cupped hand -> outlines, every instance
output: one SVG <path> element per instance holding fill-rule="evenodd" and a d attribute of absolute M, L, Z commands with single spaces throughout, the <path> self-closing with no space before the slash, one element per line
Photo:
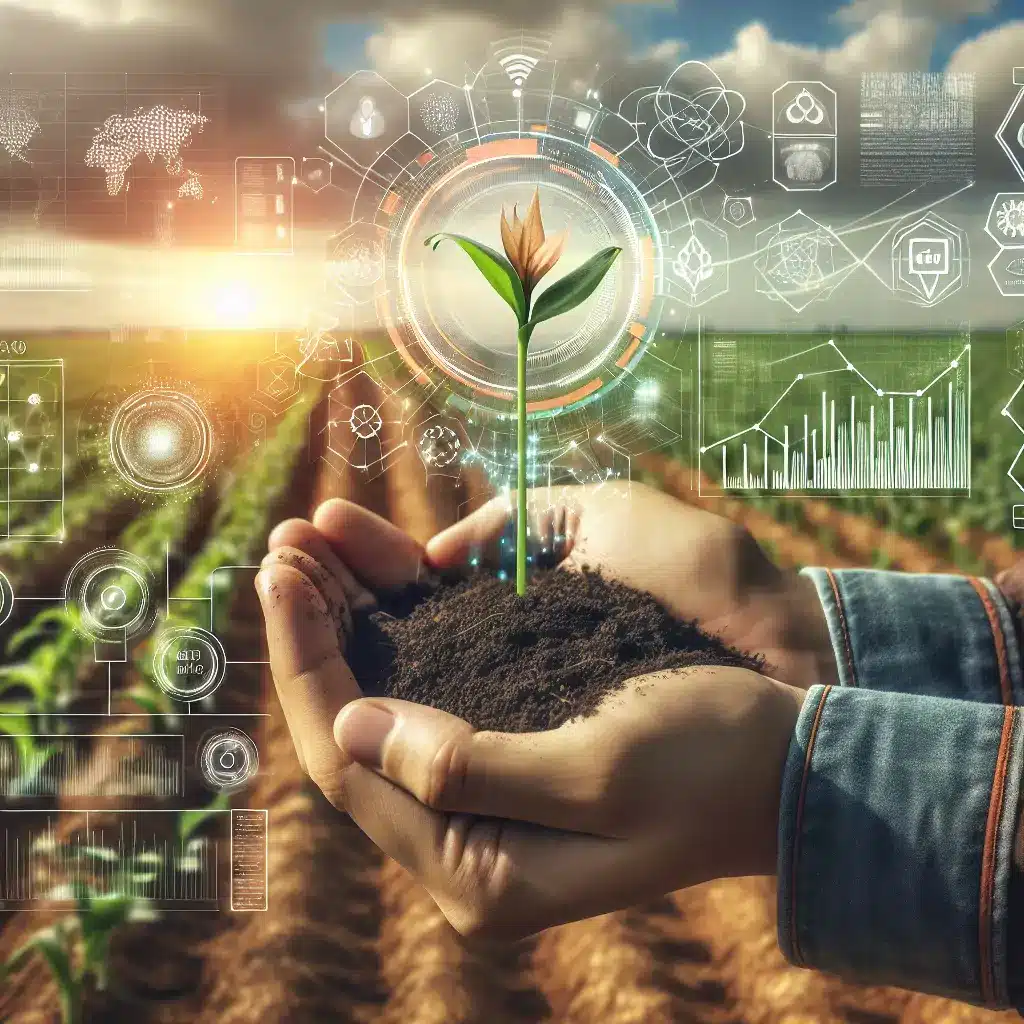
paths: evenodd
<path fill-rule="evenodd" d="M 365 510 L 341 501 L 321 507 L 312 523 L 291 521 L 276 529 L 257 583 L 265 613 L 274 679 L 302 766 L 337 809 L 346 811 L 379 847 L 409 870 L 430 893 L 453 926 L 462 933 L 517 938 L 563 922 L 615 910 L 715 877 L 774 872 L 779 791 L 786 752 L 803 697 L 800 690 L 744 670 L 708 668 L 665 672 L 631 681 L 593 716 L 545 733 L 513 735 L 474 731 L 466 722 L 432 708 L 362 695 L 344 659 L 353 608 L 372 603 L 375 591 L 402 585 L 435 567 L 454 535 L 438 539 L 424 552 L 411 538 Z"/>

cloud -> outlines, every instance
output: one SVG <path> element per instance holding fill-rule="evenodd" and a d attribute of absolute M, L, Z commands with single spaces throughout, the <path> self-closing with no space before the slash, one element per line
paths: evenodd
<path fill-rule="evenodd" d="M 998 0 L 850 0 L 835 13 L 834 20 L 849 25 L 860 25 L 867 24 L 879 15 L 891 14 L 910 19 L 926 18 L 935 22 L 953 23 L 962 21 L 972 16 L 981 16 L 994 12 Z"/>

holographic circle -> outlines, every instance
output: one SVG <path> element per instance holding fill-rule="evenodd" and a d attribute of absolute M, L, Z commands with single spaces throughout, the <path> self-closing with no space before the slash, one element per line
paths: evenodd
<path fill-rule="evenodd" d="M 255 743 L 249 736 L 237 729 L 227 729 L 210 734 L 201 742 L 197 758 L 198 768 L 207 786 L 216 792 L 229 793 L 242 789 L 257 773 L 259 766 L 258 750 Z"/>
<path fill-rule="evenodd" d="M 153 673 L 160 688 L 175 700 L 188 703 L 201 700 L 211 695 L 219 686 L 225 676 L 227 659 L 223 646 L 215 635 L 199 628 L 180 628 L 167 631 L 160 638 L 153 654 Z"/>
<path fill-rule="evenodd" d="M 94 641 L 107 642 L 125 642 L 148 631 L 155 621 L 156 610 L 154 597 L 155 580 L 152 572 L 143 560 L 128 552 L 114 549 L 102 549 L 91 553 L 78 562 L 69 575 L 65 593 L 65 606 L 74 613 L 82 633 Z"/>
<path fill-rule="evenodd" d="M 406 353 L 419 352 L 455 386 L 469 389 L 474 404 L 507 413 L 517 390 L 516 320 L 499 296 L 466 275 L 465 254 L 454 245 L 428 249 L 422 243 L 433 234 L 445 232 L 486 239 L 498 233 L 501 209 L 525 211 L 536 189 L 540 191 L 547 235 L 569 230 L 566 252 L 550 276 L 555 281 L 606 247 L 619 246 L 623 253 L 593 298 L 568 314 L 541 324 L 532 336 L 527 367 L 528 399 L 551 413 L 589 398 L 616 379 L 623 352 L 638 355 L 630 327 L 642 319 L 653 288 L 650 245 L 657 232 L 645 200 L 627 177 L 591 149 L 567 141 L 564 160 L 499 143 L 481 146 L 474 161 L 436 159 L 418 178 L 401 219 L 388 236 L 392 249 L 387 265 L 395 277 L 387 283 L 394 337 Z"/>
<path fill-rule="evenodd" d="M 121 477 L 138 489 L 150 492 L 174 492 L 196 483 L 208 468 L 213 454 L 213 426 L 199 403 L 190 395 L 167 388 L 151 388 L 131 395 L 114 411 L 109 430 L 109 446 L 111 462 Z"/>
<path fill-rule="evenodd" d="M 13 588 L 8 578 L 0 571 L 0 626 L 3 626 L 10 618 L 13 613 L 14 607 L 14 595 Z"/>

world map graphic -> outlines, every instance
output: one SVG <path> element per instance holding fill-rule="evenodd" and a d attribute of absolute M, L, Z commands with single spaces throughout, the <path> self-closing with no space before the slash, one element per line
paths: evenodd
<path fill-rule="evenodd" d="M 93 139 L 84 161 L 86 166 L 104 170 L 108 195 L 116 196 L 126 189 L 126 177 L 136 158 L 144 153 L 152 164 L 158 156 L 163 158 L 167 172 L 172 178 L 187 175 L 188 179 L 179 194 L 184 198 L 201 197 L 202 192 L 196 173 L 185 169 L 181 151 L 191 143 L 194 132 L 202 132 L 209 119 L 203 115 L 189 110 L 174 109 L 161 104 L 148 109 L 140 106 L 131 116 L 115 115 L 108 117 Z"/>
<path fill-rule="evenodd" d="M 30 97 L 12 90 L 0 90 L 0 146 L 13 159 L 30 165 L 31 161 L 27 154 L 28 147 L 41 128 L 40 123 L 30 109 Z"/>

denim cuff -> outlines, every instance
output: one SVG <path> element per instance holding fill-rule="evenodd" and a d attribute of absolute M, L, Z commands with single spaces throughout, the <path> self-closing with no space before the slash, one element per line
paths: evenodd
<path fill-rule="evenodd" d="M 994 1007 L 1007 1007 L 1008 892 L 1021 772 L 1024 765 L 1024 727 L 1019 708 L 917 695 L 816 686 L 808 692 L 788 754 L 780 803 L 778 924 L 781 949 L 792 963 L 829 972 L 866 984 L 898 986 Z"/>
<path fill-rule="evenodd" d="M 938 574 L 910 574 L 870 570 L 832 570 L 811 567 L 802 571 L 814 581 L 824 609 L 843 687 L 921 694 L 1005 705 L 1024 704 L 1024 678 L 1019 647 L 1010 611 L 1003 596 L 990 580 Z"/>

